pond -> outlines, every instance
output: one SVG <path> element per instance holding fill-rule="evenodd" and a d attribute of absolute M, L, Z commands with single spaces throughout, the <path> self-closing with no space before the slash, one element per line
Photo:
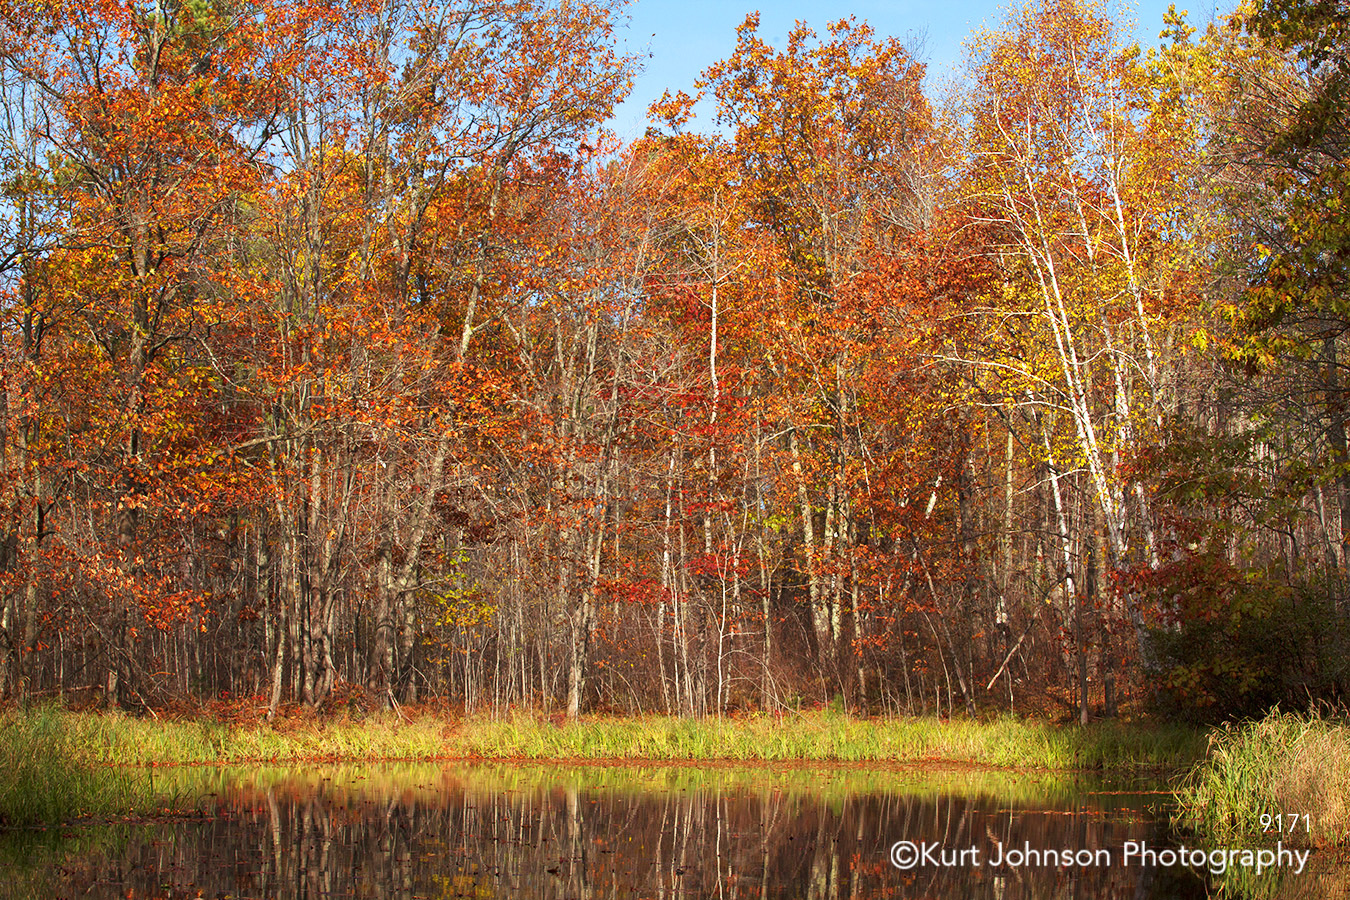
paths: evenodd
<path fill-rule="evenodd" d="M 0 838 L 0 895 L 87 898 L 361 898 L 484 897 L 559 898 L 883 898 L 1199 898 L 1217 894 L 1227 879 L 1226 896 L 1269 896 L 1306 886 L 1317 897 L 1343 883 L 1286 859 L 1256 875 L 1238 859 L 1224 876 L 1174 858 L 1185 842 L 1167 831 L 1163 785 L 1145 782 L 1109 783 L 1082 776 L 906 768 L 441 763 L 157 770 L 154 785 L 196 812 L 147 822 L 97 824 Z"/>

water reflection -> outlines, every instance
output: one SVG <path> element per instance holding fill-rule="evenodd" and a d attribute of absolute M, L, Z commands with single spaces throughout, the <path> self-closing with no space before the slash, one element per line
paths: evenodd
<path fill-rule="evenodd" d="M 1127 840 L 1166 846 L 1169 839 L 1147 805 L 1160 797 L 1050 779 L 826 770 L 479 766 L 474 765 L 179 771 L 177 790 L 201 792 L 200 817 L 148 824 L 45 869 L 43 894 L 74 897 L 395 898 L 439 897 L 650 898 L 962 898 L 1204 898 L 1205 881 L 1187 868 L 1124 866 L 1120 852 Z M 1112 865 L 990 866 L 997 844 L 1007 848 L 1106 850 Z M 906 872 L 892 866 L 888 850 L 899 840 L 981 850 L 956 865 L 921 864 Z"/>

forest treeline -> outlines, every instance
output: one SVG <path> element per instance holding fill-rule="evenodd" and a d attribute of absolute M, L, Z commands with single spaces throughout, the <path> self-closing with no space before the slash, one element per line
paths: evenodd
<path fill-rule="evenodd" d="M 472 710 L 518 707 L 708 714 L 832 702 L 860 712 L 1023 710 L 1086 717 L 1144 704 L 1197 719 L 1343 699 L 1350 684 L 1346 573 L 1350 518 L 1346 270 L 1350 262 L 1350 11 L 1344 3 L 1261 0 L 1200 32 L 1170 14 L 1155 48 L 1134 47 L 1115 12 L 1081 0 L 1042 0 L 971 38 L 963 77 L 937 94 L 907 47 L 849 19 L 768 45 L 749 16 L 730 57 L 653 106 L 647 135 L 625 145 L 603 129 L 638 65 L 617 48 L 618 0 L 176 0 L 2 1 L 0 43 L 4 104 L 0 257 L 0 692 L 143 708 L 187 698 L 239 698 L 256 708 L 431 702 Z"/>

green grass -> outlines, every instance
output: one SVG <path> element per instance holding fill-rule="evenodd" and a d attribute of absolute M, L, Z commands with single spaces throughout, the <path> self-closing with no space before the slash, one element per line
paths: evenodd
<path fill-rule="evenodd" d="M 21 713 L 10 713 L 0 716 L 0 826 L 23 828 L 60 823 L 84 816 L 113 814 L 148 807 L 153 799 L 148 775 L 101 766 L 77 741 L 68 727 L 72 716 L 53 708 L 46 707 Z"/>
<path fill-rule="evenodd" d="M 444 723 L 425 718 L 408 724 L 391 717 L 373 717 L 363 720 L 282 722 L 275 726 L 264 723 L 229 725 L 210 719 L 146 719 L 122 714 L 64 713 L 62 722 L 71 739 L 95 760 L 116 765 L 216 764 L 266 761 L 287 762 L 307 760 L 404 759 L 432 759 L 447 756 Z"/>
<path fill-rule="evenodd" d="M 1314 716 L 1276 713 L 1259 720 L 1226 727 L 1213 733 L 1205 759 L 1187 775 L 1177 793 L 1181 823 L 1213 841 L 1266 840 L 1298 845 L 1350 846 L 1350 726 L 1342 721 Z M 1297 830 L 1281 832 L 1272 825 L 1278 816 L 1307 816 L 1308 829 L 1300 819 Z"/>
<path fill-rule="evenodd" d="M 759 716 L 740 719 L 598 718 L 560 724 L 531 715 L 450 720 L 424 716 L 409 722 L 384 715 L 355 720 L 310 720 L 230 725 L 208 720 L 154 720 L 115 714 L 55 713 L 68 737 L 90 759 L 121 765 L 226 763 L 269 761 L 473 758 L 500 759 L 571 759 L 886 762 L 948 761 L 1007 767 L 1078 769 L 1182 768 L 1192 765 L 1204 752 L 1204 734 L 1191 729 L 1102 723 L 1080 729 L 1005 717 L 986 722 L 926 718 L 862 720 L 826 711 L 784 717 Z"/>
<path fill-rule="evenodd" d="M 813 713 L 778 720 L 767 716 L 733 720 L 694 720 L 660 717 L 583 721 L 556 726 L 533 718 L 473 721 L 454 734 L 453 743 L 461 754 L 489 758 L 609 758 L 667 760 L 741 760 L 862 762 L 877 761 L 908 762 L 938 760 L 1000 766 L 1062 769 L 1160 767 L 1186 766 L 1198 758 L 1203 747 L 1203 736 L 1190 729 L 1098 724 L 1085 729 L 1067 728 L 1010 718 L 979 722 L 961 720 L 941 721 L 932 718 L 864 720 L 828 713 Z"/>

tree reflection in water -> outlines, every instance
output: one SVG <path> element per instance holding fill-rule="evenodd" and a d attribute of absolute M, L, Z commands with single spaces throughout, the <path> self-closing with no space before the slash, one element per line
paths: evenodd
<path fill-rule="evenodd" d="M 1187 870 L 1124 867 L 1119 854 L 1126 839 L 1167 843 L 1157 819 L 1144 811 L 1150 797 L 1097 793 L 1080 785 L 937 783 L 906 777 L 853 777 L 821 771 L 759 772 L 729 769 L 461 766 L 334 767 L 320 772 L 292 770 L 184 773 L 204 795 L 203 818 L 148 824 L 119 846 L 67 862 L 56 886 L 58 895 L 88 897 L 413 898 L 417 897 L 660 898 L 802 898 L 829 900 L 890 897 L 1013 898 L 1205 897 L 1203 880 Z M 1016 848 L 1111 850 L 1112 866 L 992 868 L 987 862 L 997 842 Z M 887 850 L 899 839 L 981 849 L 980 865 L 925 866 L 904 873 L 891 865 Z"/>

